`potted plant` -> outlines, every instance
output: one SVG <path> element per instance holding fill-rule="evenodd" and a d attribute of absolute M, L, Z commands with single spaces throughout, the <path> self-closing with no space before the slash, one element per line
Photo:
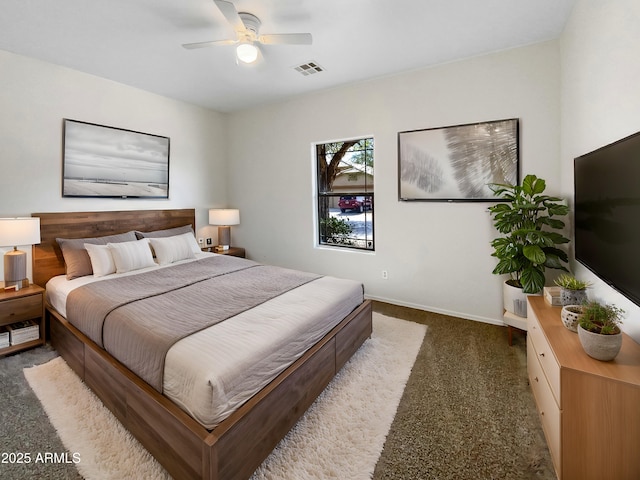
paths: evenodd
<path fill-rule="evenodd" d="M 582 305 L 569 304 L 562 307 L 561 314 L 561 319 L 564 326 L 572 332 L 577 333 L 578 329 L 578 324 L 581 316 L 584 310 L 584 306 Z"/>
<path fill-rule="evenodd" d="M 561 288 L 561 303 L 563 306 L 570 305 L 581 305 L 587 301 L 587 294 L 586 289 L 592 284 L 589 282 L 576 279 L 575 277 L 569 274 L 562 274 L 553 282 Z"/>
<path fill-rule="evenodd" d="M 614 359 L 620 351 L 622 343 L 622 333 L 619 326 L 622 322 L 621 319 L 625 311 L 614 305 L 603 305 L 597 302 L 593 301 L 585 305 L 579 320 L 578 331 L 578 335 L 583 348 L 588 355 L 599 360 L 606 361 Z"/>
<path fill-rule="evenodd" d="M 521 185 L 492 184 L 488 186 L 499 199 L 506 201 L 489 207 L 495 227 L 503 235 L 490 243 L 495 251 L 491 254 L 499 260 L 492 273 L 500 275 L 509 273 L 510 277 L 505 283 L 504 308 L 517 315 L 526 316 L 526 294 L 538 294 L 545 285 L 545 268 L 551 268 L 569 271 L 563 264 L 568 262 L 568 254 L 556 246 L 570 241 L 558 231 L 564 228 L 565 223 L 558 218 L 567 215 L 569 210 L 561 198 L 545 195 L 546 181 L 531 174 L 524 177 Z M 514 298 L 510 292 L 512 288 L 517 293 Z"/>

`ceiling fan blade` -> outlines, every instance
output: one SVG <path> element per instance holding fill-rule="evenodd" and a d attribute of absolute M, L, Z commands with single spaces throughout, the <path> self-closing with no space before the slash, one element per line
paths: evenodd
<path fill-rule="evenodd" d="M 309 33 L 292 33 L 290 34 L 269 34 L 261 35 L 257 38 L 259 42 L 267 45 L 274 44 L 306 45 L 312 44 L 312 35 Z"/>
<path fill-rule="evenodd" d="M 193 43 L 183 44 L 183 48 L 188 49 L 195 49 L 208 47 L 212 46 L 223 45 L 221 46 L 228 45 L 232 45 L 238 43 L 238 41 L 229 39 L 230 40 L 223 40 L 209 41 Z"/>
<path fill-rule="evenodd" d="M 234 5 L 230 2 L 225 0 L 213 0 L 214 2 L 230 24 L 231 24 L 236 32 L 245 32 L 246 28 Z"/>

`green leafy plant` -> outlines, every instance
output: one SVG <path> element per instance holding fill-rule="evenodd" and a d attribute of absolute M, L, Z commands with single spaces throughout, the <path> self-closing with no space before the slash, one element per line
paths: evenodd
<path fill-rule="evenodd" d="M 322 238 L 325 242 L 330 243 L 348 245 L 352 244 L 354 241 L 349 238 L 353 230 L 350 224 L 346 220 L 333 217 L 322 218 L 320 224 Z"/>
<path fill-rule="evenodd" d="M 553 281 L 556 285 L 569 290 L 583 290 L 591 286 L 591 282 L 576 279 L 574 276 L 567 274 L 561 274 Z"/>
<path fill-rule="evenodd" d="M 579 324 L 582 328 L 588 331 L 604 335 L 612 335 L 620 333 L 619 325 L 623 322 L 621 319 L 625 312 L 620 308 L 611 304 L 607 305 L 603 305 L 595 301 L 591 301 L 584 305 L 580 319 Z"/>
<path fill-rule="evenodd" d="M 546 187 L 546 182 L 534 175 L 526 175 L 521 185 L 489 184 L 489 187 L 497 197 L 506 201 L 489 207 L 496 228 L 503 236 L 495 239 L 490 243 L 494 250 L 492 256 L 498 258 L 498 263 L 492 274 L 510 274 L 509 284 L 523 289 L 523 293 L 537 293 L 545 286 L 545 268 L 560 269 L 569 272 L 563 264 L 568 262 L 567 254 L 556 246 L 570 241 L 556 230 L 561 230 L 566 224 L 557 217 L 566 216 L 569 210 L 560 198 L 542 194 Z"/>

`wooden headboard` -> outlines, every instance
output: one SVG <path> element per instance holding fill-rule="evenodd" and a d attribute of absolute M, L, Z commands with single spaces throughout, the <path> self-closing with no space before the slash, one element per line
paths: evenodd
<path fill-rule="evenodd" d="M 34 283 L 43 287 L 51 277 L 65 273 L 64 259 L 55 238 L 82 238 L 95 237 L 123 233 L 134 230 L 149 231 L 178 227 L 191 224 L 195 232 L 195 209 L 176 209 L 174 210 L 142 210 L 120 211 L 32 213 L 32 217 L 40 217 L 40 223 L 41 243 L 33 246 L 33 279 Z"/>

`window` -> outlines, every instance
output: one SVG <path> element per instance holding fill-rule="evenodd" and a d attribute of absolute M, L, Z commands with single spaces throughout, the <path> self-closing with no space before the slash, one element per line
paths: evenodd
<path fill-rule="evenodd" d="M 316 144 L 317 192 L 318 223 L 317 228 L 320 245 L 325 245 L 374 251 L 374 142 L 372 137 L 359 139 Z"/>

